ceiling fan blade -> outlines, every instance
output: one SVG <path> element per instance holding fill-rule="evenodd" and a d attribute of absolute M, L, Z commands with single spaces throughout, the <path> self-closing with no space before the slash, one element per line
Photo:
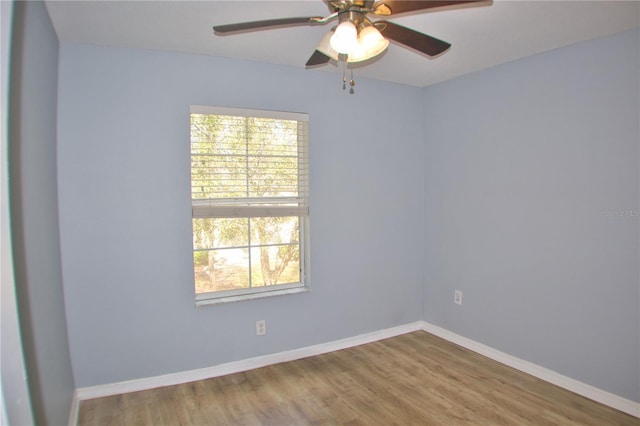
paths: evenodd
<path fill-rule="evenodd" d="M 451 44 L 411 29 L 386 21 L 378 21 L 374 24 L 380 31 L 383 36 L 389 39 L 430 56 L 436 56 L 444 52 L 451 47 Z"/>
<path fill-rule="evenodd" d="M 276 27 L 311 24 L 322 24 L 324 17 L 294 17 L 292 18 L 286 18 L 266 20 L 247 22 L 232 24 L 213 26 L 214 33 L 223 34 L 255 30 L 268 29 Z"/>
<path fill-rule="evenodd" d="M 476 6 L 488 5 L 492 4 L 492 1 L 486 0 L 460 0 L 444 1 L 418 0 L 414 1 L 408 0 L 380 0 L 375 3 L 372 9 L 375 14 L 384 16 L 395 15 L 403 13 L 433 9 L 443 9 L 461 5 Z"/>
<path fill-rule="evenodd" d="M 314 52 L 305 65 L 308 66 L 313 66 L 325 64 L 329 62 L 331 58 L 318 50 L 315 50 Z"/>

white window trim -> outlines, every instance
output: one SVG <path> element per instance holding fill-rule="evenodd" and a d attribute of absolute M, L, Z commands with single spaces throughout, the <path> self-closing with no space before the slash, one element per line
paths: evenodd
<path fill-rule="evenodd" d="M 253 287 L 249 289 L 230 290 L 195 294 L 195 303 L 196 307 L 269 297 L 301 293 L 311 291 L 310 280 L 310 245 L 308 193 L 309 187 L 307 181 L 306 196 L 295 199 L 307 202 L 303 205 L 280 206 L 266 205 L 261 208 L 247 207 L 247 202 L 261 201 L 267 204 L 281 201 L 277 199 L 260 198 L 256 200 L 244 198 L 228 200 L 225 206 L 216 205 L 217 214 L 212 214 L 209 210 L 214 206 L 207 200 L 192 200 L 192 218 L 223 217 L 241 217 L 296 216 L 300 217 L 300 251 L 301 279 L 300 283 L 282 284 L 275 286 Z M 207 114 L 265 118 L 289 120 L 309 122 L 309 115 L 305 113 L 265 110 L 197 105 L 191 105 L 189 114 Z M 305 142 L 305 149 L 308 157 L 308 133 Z M 305 158 L 306 168 L 310 165 L 307 157 Z M 291 203 L 290 198 L 285 199 Z"/>
<path fill-rule="evenodd" d="M 249 117 L 268 118 L 284 120 L 309 121 L 309 114 L 292 112 L 238 108 L 195 105 L 190 106 L 190 113 L 201 114 L 224 115 Z"/>
<path fill-rule="evenodd" d="M 301 293 L 311 291 L 311 288 L 307 285 L 299 283 L 297 284 L 283 285 L 279 285 L 277 289 L 271 289 L 257 290 L 250 293 L 234 294 L 217 294 L 220 293 L 227 293 L 223 291 L 214 293 L 205 293 L 196 295 L 196 307 L 211 305 L 227 303 L 246 300 L 259 299 L 269 297 Z M 236 292 L 239 290 L 232 290 L 228 292 Z"/>

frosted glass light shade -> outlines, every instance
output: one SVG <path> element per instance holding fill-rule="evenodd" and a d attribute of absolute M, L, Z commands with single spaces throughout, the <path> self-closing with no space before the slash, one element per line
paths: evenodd
<path fill-rule="evenodd" d="M 333 49 L 339 53 L 348 54 L 355 48 L 358 42 L 358 36 L 356 27 L 351 21 L 345 21 L 339 24 L 330 40 L 330 44 Z"/>
<path fill-rule="evenodd" d="M 379 55 L 388 47 L 389 43 L 373 25 L 371 25 L 361 30 L 356 47 L 352 51 L 349 55 L 348 62 L 358 62 L 367 60 Z"/>
<path fill-rule="evenodd" d="M 317 50 L 334 60 L 338 61 L 339 57 L 339 53 L 332 48 L 330 44 L 330 40 L 334 33 L 329 31 L 323 38 L 317 48 Z"/>
<path fill-rule="evenodd" d="M 379 55 L 385 51 L 389 44 L 389 41 L 383 38 L 379 31 L 373 26 L 368 26 L 360 31 L 360 34 L 355 43 L 352 50 L 347 55 L 346 62 L 351 63 L 365 61 Z M 337 62 L 341 53 L 337 51 L 332 47 L 331 40 L 334 36 L 334 32 L 329 32 L 323 38 L 316 49 Z"/>
<path fill-rule="evenodd" d="M 374 46 L 381 42 L 384 38 L 378 29 L 375 26 L 371 25 L 364 28 L 360 31 L 359 38 L 359 42 L 363 45 L 369 47 Z"/>

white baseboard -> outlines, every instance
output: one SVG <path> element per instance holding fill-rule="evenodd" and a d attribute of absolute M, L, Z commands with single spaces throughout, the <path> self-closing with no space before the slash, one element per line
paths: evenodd
<path fill-rule="evenodd" d="M 640 418 L 640 403 L 629 400 L 560 374 L 556 372 L 500 351 L 424 321 L 422 330 L 432 334 L 506 365 L 531 375 L 535 377 L 600 403 L 634 416 Z"/>
<path fill-rule="evenodd" d="M 423 330 L 499 362 L 603 404 L 640 418 L 640 404 L 588 385 L 527 361 L 523 360 L 424 321 L 418 321 L 404 325 L 326 343 L 278 353 L 227 363 L 205 368 L 134 380 L 76 389 L 70 414 L 69 425 L 74 426 L 77 422 L 79 403 L 83 400 L 120 394 L 191 382 L 245 371 L 270 365 L 309 357 L 360 345 L 419 330 Z"/>
<path fill-rule="evenodd" d="M 80 401 L 78 397 L 78 391 L 76 390 L 73 395 L 70 410 L 69 418 L 68 422 L 68 426 L 76 426 L 78 421 Z"/>
<path fill-rule="evenodd" d="M 210 367 L 135 380 L 127 381 L 95 386 L 78 388 L 76 394 L 78 400 L 82 400 L 126 393 L 191 382 L 245 371 L 270 365 L 295 360 L 348 348 L 423 329 L 423 321 L 416 322 L 326 343 L 254 358 L 222 364 Z"/>

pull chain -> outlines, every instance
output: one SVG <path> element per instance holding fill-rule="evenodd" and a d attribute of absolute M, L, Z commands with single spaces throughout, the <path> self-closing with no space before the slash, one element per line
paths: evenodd
<path fill-rule="evenodd" d="M 353 75 L 353 67 L 351 70 L 351 78 L 349 83 L 351 87 L 350 88 L 349 92 L 350 94 L 354 94 L 356 92 L 354 91 L 355 81 Z"/>
<path fill-rule="evenodd" d="M 345 90 L 346 88 L 346 83 L 347 79 L 346 74 L 346 59 L 343 63 L 343 82 L 342 89 Z"/>
<path fill-rule="evenodd" d="M 346 91 L 347 83 L 347 69 L 348 55 L 340 55 L 338 61 L 338 66 L 342 62 L 343 73 L 342 78 L 342 89 Z M 350 68 L 350 74 L 349 87 L 350 85 L 349 93 L 354 95 L 355 91 L 354 88 L 355 84 L 353 68 Z"/>

